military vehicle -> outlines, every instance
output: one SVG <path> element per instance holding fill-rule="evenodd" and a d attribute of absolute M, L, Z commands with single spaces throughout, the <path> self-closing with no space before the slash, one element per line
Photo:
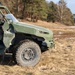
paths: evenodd
<path fill-rule="evenodd" d="M 2 25 L 3 31 L 3 36 L 0 35 L 0 38 L 4 37 L 3 38 L 3 40 L 0 39 L 0 51 L 0 55 L 5 55 L 3 54 L 11 53 L 14 59 L 14 60 L 18 65 L 23 66 L 34 66 L 39 62 L 41 55 L 41 54 L 43 51 L 43 50 L 51 48 L 54 46 L 53 37 L 53 32 L 50 30 L 43 27 L 38 26 L 34 25 L 21 22 L 17 21 L 19 20 L 15 18 L 13 14 L 11 14 L 11 13 L 6 6 L 5 6 L 1 4 L 0 5 L 0 25 Z M 2 44 L 1 42 L 2 40 Z"/>

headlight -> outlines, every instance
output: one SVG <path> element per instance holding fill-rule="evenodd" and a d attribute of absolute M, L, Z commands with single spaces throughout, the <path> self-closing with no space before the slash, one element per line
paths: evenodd
<path fill-rule="evenodd" d="M 48 32 L 40 31 L 38 31 L 42 34 L 50 34 Z"/>

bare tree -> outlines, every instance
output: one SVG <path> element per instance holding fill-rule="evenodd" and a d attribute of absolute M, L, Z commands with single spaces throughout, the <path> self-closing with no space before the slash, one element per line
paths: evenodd
<path fill-rule="evenodd" d="M 65 8 L 66 8 L 66 4 L 64 0 L 60 0 L 57 6 L 58 10 L 58 13 L 60 21 L 62 22 L 64 14 Z"/>

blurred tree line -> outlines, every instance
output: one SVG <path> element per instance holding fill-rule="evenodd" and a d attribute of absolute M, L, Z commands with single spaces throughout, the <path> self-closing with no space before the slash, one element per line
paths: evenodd
<path fill-rule="evenodd" d="M 75 22 L 74 17 L 74 16 L 70 10 L 66 5 L 66 2 L 64 0 L 60 0 L 57 5 L 56 3 L 55 5 L 55 3 L 51 1 L 50 3 L 46 2 L 46 0 L 1 0 L 2 3 L 8 7 L 13 14 L 17 17 L 21 19 L 25 19 L 29 18 L 32 20 L 30 21 L 37 22 L 39 20 L 44 20 L 50 22 L 60 22 L 69 26 L 70 25 L 74 25 L 74 20 Z"/>

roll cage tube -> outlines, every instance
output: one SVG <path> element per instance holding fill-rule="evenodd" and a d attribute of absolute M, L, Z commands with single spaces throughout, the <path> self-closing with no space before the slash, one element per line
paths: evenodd
<path fill-rule="evenodd" d="M 10 12 L 7 7 L 3 6 L 0 6 L 0 9 L 5 9 L 6 13 L 9 14 L 10 14 Z"/>
<path fill-rule="evenodd" d="M 0 9 L 0 13 L 3 17 L 6 22 L 9 23 L 5 16 Z"/>

